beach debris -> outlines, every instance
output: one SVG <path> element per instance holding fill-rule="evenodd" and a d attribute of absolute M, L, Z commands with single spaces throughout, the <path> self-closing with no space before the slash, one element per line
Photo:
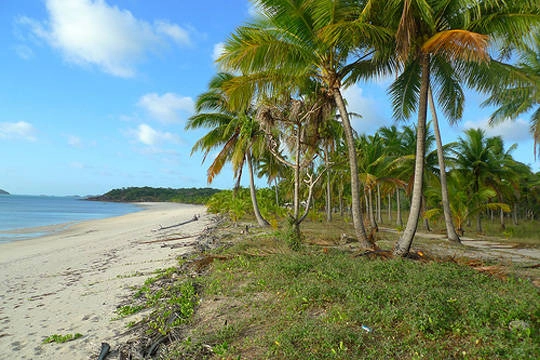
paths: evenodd
<path fill-rule="evenodd" d="M 165 242 L 178 240 L 182 240 L 190 238 L 192 238 L 200 236 L 200 234 L 197 234 L 193 235 L 188 235 L 177 237 L 170 238 L 164 239 L 160 239 L 148 241 L 140 242 L 142 244 L 148 244 L 152 243 Z"/>
<path fill-rule="evenodd" d="M 98 360 L 105 360 L 107 356 L 108 355 L 110 350 L 110 345 L 107 343 L 105 342 L 101 344 L 101 350 L 99 355 Z"/>
<path fill-rule="evenodd" d="M 369 333 L 373 331 L 371 328 L 363 324 L 362 323 L 361 327 L 363 330 Z"/>
<path fill-rule="evenodd" d="M 188 220 L 174 225 L 166 226 L 165 227 L 161 225 L 160 226 L 158 229 L 151 230 L 153 231 L 157 231 L 164 230 L 181 226 L 195 221 L 198 221 L 200 216 L 196 214 L 195 214 L 191 220 Z"/>
<path fill-rule="evenodd" d="M 509 329 L 512 331 L 527 331 L 530 327 L 529 323 L 525 321 L 521 320 L 514 320 L 509 323 Z"/>

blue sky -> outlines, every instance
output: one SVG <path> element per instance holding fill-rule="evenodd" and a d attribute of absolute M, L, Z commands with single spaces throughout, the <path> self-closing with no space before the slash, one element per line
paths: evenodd
<path fill-rule="evenodd" d="M 134 186 L 177 187 L 206 187 L 206 164 L 201 164 L 201 154 L 190 156 L 192 144 L 205 132 L 184 130 L 185 121 L 193 112 L 194 101 L 217 70 L 214 59 L 222 43 L 235 28 L 250 18 L 250 3 L 246 0 L 151 1 L 139 0 L 22 0 L 18 1 L 2 0 L 0 4 L 0 109 L 0 188 L 16 194 L 82 195 L 103 193 L 113 188 Z M 489 135 L 502 135 L 507 145 L 519 143 L 513 157 L 539 171 L 539 163 L 533 160 L 533 143 L 529 133 L 527 116 L 494 129 L 486 127 L 489 110 L 477 108 L 483 97 L 472 92 L 467 98 L 466 112 L 460 126 L 443 127 L 443 141 L 454 141 L 466 127 L 484 127 Z M 387 80 L 369 84 L 359 84 L 345 92 L 352 111 L 362 114 L 364 118 L 353 120 L 356 131 L 369 133 L 384 125 L 392 125 L 391 110 L 386 92 Z M 227 169 L 210 185 L 219 188 L 231 188 L 233 174 Z"/>

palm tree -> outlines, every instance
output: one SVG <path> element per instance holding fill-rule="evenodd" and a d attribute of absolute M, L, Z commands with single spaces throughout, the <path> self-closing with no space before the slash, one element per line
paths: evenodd
<path fill-rule="evenodd" d="M 437 148 L 437 156 L 440 173 L 439 174 L 441 189 L 441 199 L 448 240 L 452 242 L 461 243 L 459 236 L 456 231 L 453 221 L 450 206 L 450 200 L 448 194 L 446 175 L 446 171 L 443 147 L 439 126 L 438 118 L 434 103 L 432 91 L 430 87 L 428 94 L 429 107 L 430 107 L 432 115 L 434 132 Z"/>
<path fill-rule="evenodd" d="M 317 0 L 294 1 L 276 0 L 255 0 L 264 17 L 251 24 L 238 28 L 225 45 L 224 55 L 218 61 L 227 68 L 238 70 L 252 79 L 252 86 L 263 92 L 282 88 L 284 84 L 289 87 L 291 92 L 308 79 L 316 79 L 319 83 L 324 85 L 323 89 L 332 99 L 340 114 L 346 139 L 351 179 L 352 209 L 353 221 L 356 236 L 364 248 L 375 248 L 374 243 L 367 238 L 363 224 L 360 202 L 360 193 L 353 130 L 341 91 L 344 83 L 355 68 L 356 62 L 349 63 L 354 51 L 371 49 L 370 45 L 383 38 L 386 32 L 367 21 L 359 20 L 358 15 L 361 10 L 358 1 L 348 0 L 339 1 Z M 349 31 L 341 31 L 338 25 L 350 21 Z"/>
<path fill-rule="evenodd" d="M 534 152 L 536 158 L 537 145 L 540 144 L 540 93 L 539 89 L 540 79 L 540 36 L 538 30 L 533 36 L 533 42 L 531 46 L 523 46 L 518 53 L 519 57 L 519 61 L 515 67 L 507 67 L 508 71 L 508 78 L 505 79 L 506 86 L 500 86 L 501 72 L 498 72 L 497 77 L 494 81 L 494 85 L 490 87 L 491 95 L 482 105 L 485 106 L 498 106 L 490 118 L 490 123 L 494 124 L 499 123 L 508 119 L 512 120 L 517 118 L 519 115 L 532 111 L 530 120 L 531 128 L 531 132 L 535 141 Z"/>
<path fill-rule="evenodd" d="M 307 216 L 311 206 L 315 186 L 323 175 L 324 171 L 317 174 L 313 172 L 315 159 L 319 157 L 317 151 L 320 140 L 319 135 L 320 124 L 328 117 L 330 113 L 327 100 L 318 97 L 300 96 L 300 99 L 284 98 L 272 98 L 261 104 L 258 111 L 257 118 L 266 134 L 269 150 L 278 161 L 292 169 L 294 174 L 293 211 L 289 218 L 289 224 L 292 230 L 289 245 L 294 249 L 298 248 L 301 240 L 300 225 Z M 301 176 L 305 177 L 304 182 L 307 186 L 307 193 L 303 215 L 300 214 L 300 194 L 302 182 Z M 283 147 L 285 154 L 280 151 Z"/>
<path fill-rule="evenodd" d="M 371 227 L 371 232 L 377 231 L 379 218 L 376 219 L 373 209 L 373 193 L 376 188 L 379 196 L 381 185 L 388 185 L 393 186 L 401 184 L 399 180 L 391 176 L 393 167 L 396 165 L 388 150 L 385 139 L 380 136 L 378 132 L 370 136 L 363 135 L 359 137 L 357 144 L 359 159 L 359 176 L 362 181 L 366 195 L 367 201 L 366 201 L 368 216 Z M 378 199 L 376 208 L 380 214 L 380 202 Z"/>
<path fill-rule="evenodd" d="M 464 178 L 469 180 L 467 189 L 472 198 L 482 199 L 478 194 L 486 188 L 490 188 L 496 196 L 496 179 L 501 172 L 504 171 L 504 165 L 499 162 L 500 158 L 495 155 L 500 145 L 500 138 L 487 138 L 483 129 L 468 129 L 465 133 L 465 138 L 459 138 L 455 149 L 452 150 L 454 154 L 456 163 L 456 168 Z M 476 219 L 476 228 L 477 232 L 482 232 L 481 217 L 481 213 L 478 211 Z M 481 209 L 480 204 L 476 203 L 474 208 Z"/>
<path fill-rule="evenodd" d="M 259 226 L 268 226 L 269 224 L 261 215 L 258 205 L 254 181 L 253 157 L 259 155 L 264 149 L 264 137 L 253 117 L 253 110 L 249 108 L 240 111 L 230 108 L 229 100 L 223 89 L 224 84 L 235 77 L 231 74 L 219 73 L 211 80 L 208 91 L 200 95 L 196 102 L 196 113 L 186 122 L 186 130 L 204 127 L 211 129 L 208 133 L 196 141 L 192 149 L 192 154 L 197 151 L 204 151 L 203 163 L 212 150 L 219 149 L 218 153 L 208 169 L 208 183 L 212 182 L 215 176 L 220 173 L 223 167 L 227 162 L 231 162 L 238 184 L 242 168 L 246 162 L 250 177 L 250 193 L 254 212 Z"/>
<path fill-rule="evenodd" d="M 499 210 L 502 212 L 507 212 L 511 210 L 507 203 L 491 201 L 496 197 L 496 193 L 491 187 L 481 186 L 476 193 L 472 194 L 470 190 L 468 179 L 459 171 L 450 171 L 448 179 L 448 191 L 452 201 L 450 204 L 451 214 L 457 226 L 457 230 L 462 237 L 465 234 L 464 225 L 472 216 L 476 216 L 488 210 Z M 424 216 L 431 218 L 435 216 L 439 216 L 442 212 L 440 208 L 434 208 L 427 211 Z M 427 191 L 429 196 L 436 197 L 441 197 L 440 189 L 432 188 Z"/>
<path fill-rule="evenodd" d="M 320 135 L 322 141 L 321 145 L 324 159 L 324 164 L 326 171 L 326 218 L 327 222 L 332 222 L 332 189 L 331 162 L 330 158 L 336 151 L 340 142 L 343 140 L 343 133 L 341 125 L 338 121 L 333 119 L 325 121 L 321 124 Z"/>
<path fill-rule="evenodd" d="M 460 83 L 460 70 L 470 64 L 486 62 L 490 60 L 487 41 L 501 36 L 519 38 L 528 31 L 529 19 L 525 16 L 518 16 L 531 11 L 531 7 L 525 8 L 516 7 L 515 3 L 525 3 L 519 0 L 510 5 L 505 2 L 486 0 L 474 4 L 463 0 L 403 0 L 390 3 L 386 14 L 397 14 L 395 28 L 396 56 L 404 66 L 403 71 L 392 85 L 390 91 L 394 108 L 394 115 L 398 118 L 407 118 L 413 111 L 418 110 L 415 173 L 411 206 L 406 228 L 394 248 L 394 254 L 403 256 L 409 252 L 417 227 L 421 209 L 423 182 L 423 172 L 428 91 L 431 86 L 436 92 L 438 100 L 447 118 L 452 121 L 461 118 L 464 98 Z M 500 30 L 504 28 L 512 31 L 511 35 Z"/>
<path fill-rule="evenodd" d="M 273 183 L 275 194 L 275 203 L 278 207 L 280 203 L 279 188 L 279 182 L 284 176 L 286 171 L 286 167 L 281 163 L 268 151 L 263 153 L 259 163 L 257 175 L 259 178 L 263 177 L 267 177 L 267 182 L 269 186 Z"/>

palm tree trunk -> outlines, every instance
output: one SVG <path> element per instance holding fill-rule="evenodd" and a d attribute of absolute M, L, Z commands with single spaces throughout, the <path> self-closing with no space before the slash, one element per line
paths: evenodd
<path fill-rule="evenodd" d="M 332 220 L 331 198 L 331 176 L 330 172 L 329 155 L 328 146 L 324 146 L 325 158 L 325 165 L 327 170 L 326 179 L 326 218 L 327 222 L 331 222 Z"/>
<path fill-rule="evenodd" d="M 424 218 L 423 220 L 424 222 L 424 226 L 426 231 L 430 232 L 432 231 L 430 227 L 429 220 L 428 218 Z M 426 207 L 426 197 L 424 196 L 422 196 L 422 208 L 421 212 L 422 214 L 427 210 Z"/>
<path fill-rule="evenodd" d="M 367 211 L 369 215 L 370 224 L 372 233 L 373 231 L 378 231 L 378 226 L 375 217 L 373 206 L 373 192 L 371 188 L 370 187 L 367 191 L 368 196 L 366 205 L 367 207 Z"/>
<path fill-rule="evenodd" d="M 396 190 L 396 202 L 397 212 L 396 225 L 402 228 L 403 224 L 401 209 L 400 192 L 400 190 L 398 187 Z"/>
<path fill-rule="evenodd" d="M 410 210 L 405 230 L 395 245 L 393 252 L 395 256 L 405 256 L 410 250 L 417 228 L 420 215 L 423 189 L 423 179 L 425 148 L 425 141 L 428 93 L 429 83 L 429 67 L 430 59 L 428 54 L 422 54 L 420 59 L 422 72 L 421 79 L 418 117 L 417 128 L 417 140 L 414 177 L 411 204 Z"/>
<path fill-rule="evenodd" d="M 476 230 L 478 233 L 482 233 L 483 232 L 481 220 L 481 214 L 479 211 L 476 218 Z"/>
<path fill-rule="evenodd" d="M 278 181 L 276 177 L 274 181 L 275 196 L 276 206 L 279 206 L 279 192 Z"/>
<path fill-rule="evenodd" d="M 377 221 L 378 223 L 382 223 L 381 206 L 381 197 L 380 186 L 381 185 L 377 184 Z"/>
<path fill-rule="evenodd" d="M 299 209 L 300 203 L 299 205 L 300 177 L 300 160 L 301 150 L 300 152 L 301 127 L 299 123 L 297 127 L 296 142 L 296 162 L 294 168 L 294 186 L 293 213 L 294 221 L 297 221 L 299 217 Z"/>
<path fill-rule="evenodd" d="M 392 208 L 391 197 L 391 193 L 389 192 L 387 196 L 388 204 L 388 222 L 391 224 L 393 220 L 392 215 Z"/>
<path fill-rule="evenodd" d="M 354 141 L 353 132 L 348 113 L 339 88 L 335 88 L 334 91 L 334 97 L 342 120 L 347 146 L 351 180 L 351 192 L 352 212 L 353 224 L 356 237 L 360 243 L 360 246 L 367 249 L 375 249 L 376 247 L 374 243 L 367 237 L 363 222 L 363 217 L 360 205 L 360 186 L 358 176 L 358 168 L 356 154 L 356 149 Z"/>
<path fill-rule="evenodd" d="M 500 221 L 501 229 L 504 230 L 505 230 L 506 226 L 505 225 L 504 213 L 502 209 L 500 209 Z"/>
<path fill-rule="evenodd" d="M 340 217 L 343 217 L 344 215 L 344 207 L 343 194 L 344 190 L 342 184 L 340 183 L 338 191 L 339 205 L 339 211 Z"/>
<path fill-rule="evenodd" d="M 261 214 L 259 209 L 258 204 L 254 179 L 253 162 L 250 154 L 246 152 L 246 159 L 248 164 L 250 179 L 250 193 L 254 212 L 258 225 L 264 227 L 269 226 L 269 222 L 263 218 Z"/>
<path fill-rule="evenodd" d="M 433 121 L 434 133 L 436 141 L 438 162 L 440 171 L 441 194 L 442 200 L 443 210 L 448 240 L 457 243 L 462 243 L 455 229 L 450 208 L 450 202 L 448 194 L 446 174 L 442 141 L 438 121 L 438 119 L 434 103 L 432 91 L 431 92 L 431 86 L 428 91 L 429 101 L 429 106 L 431 110 Z"/>
<path fill-rule="evenodd" d="M 513 217 L 513 225 L 518 225 L 518 205 L 519 204 L 515 203 L 513 209 L 512 213 L 513 213 L 512 219 Z"/>

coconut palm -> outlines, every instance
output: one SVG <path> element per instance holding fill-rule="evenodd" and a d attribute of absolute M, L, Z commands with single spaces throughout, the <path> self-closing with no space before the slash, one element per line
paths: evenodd
<path fill-rule="evenodd" d="M 405 67 L 390 89 L 396 118 L 408 118 L 413 111 L 418 111 L 417 128 L 417 140 L 414 183 L 410 210 L 406 228 L 394 248 L 394 255 L 404 255 L 408 253 L 415 235 L 421 210 L 423 182 L 426 120 L 429 87 L 433 87 L 442 110 L 450 121 L 459 120 L 462 115 L 464 97 L 460 82 L 460 71 L 470 63 L 489 62 L 488 40 L 504 36 L 507 40 L 512 35 L 516 40 L 529 31 L 530 22 L 528 16 L 519 16 L 530 11 L 531 7 L 519 7 L 514 4 L 528 2 L 519 0 L 510 5 L 505 2 L 487 0 L 474 2 L 459 0 L 403 0 L 388 3 L 387 14 L 393 14 L 396 20 L 395 25 L 396 56 Z M 512 34 L 501 31 L 505 26 Z"/>
<path fill-rule="evenodd" d="M 327 222 L 332 222 L 332 187 L 331 162 L 330 158 L 336 151 L 340 142 L 343 140 L 343 132 L 340 123 L 336 120 L 331 119 L 322 123 L 321 126 L 320 132 L 322 151 L 324 159 L 324 164 L 326 172 L 326 218 Z"/>
<path fill-rule="evenodd" d="M 371 136 L 361 135 L 357 141 L 357 151 L 359 155 L 359 176 L 364 186 L 368 216 L 371 227 L 371 231 L 374 232 L 378 230 L 377 222 L 381 222 L 378 215 L 376 219 L 373 209 L 374 206 L 373 193 L 377 189 L 377 203 L 376 208 L 379 215 L 381 206 L 380 195 L 380 190 L 381 186 L 395 187 L 403 184 L 400 180 L 392 176 L 393 169 L 396 165 L 395 158 L 390 153 L 384 138 L 378 132 Z"/>
<path fill-rule="evenodd" d="M 510 171 L 501 160 L 509 155 L 507 153 L 501 156 L 502 150 L 502 141 L 499 137 L 489 138 L 485 136 L 485 132 L 481 129 L 468 129 L 465 133 L 465 138 L 460 137 L 453 152 L 455 157 L 456 169 L 468 182 L 467 190 L 471 197 L 475 199 L 476 194 L 488 188 L 494 192 L 493 196 L 495 196 L 499 185 L 505 173 Z M 478 211 L 476 218 L 476 232 L 482 232 L 481 215 Z M 475 208 L 480 209 L 482 204 L 475 204 Z M 477 196 L 476 199 L 480 199 L 483 197 Z"/>
<path fill-rule="evenodd" d="M 209 90 L 198 97 L 195 108 L 197 113 L 186 122 L 186 129 L 210 128 L 209 132 L 194 143 L 192 150 L 192 154 L 197 151 L 204 152 L 203 163 L 213 150 L 219 150 L 208 169 L 207 181 L 211 183 L 216 175 L 220 173 L 227 161 L 231 163 L 238 183 L 241 175 L 241 170 L 246 162 L 250 177 L 250 193 L 254 212 L 259 226 L 266 226 L 270 224 L 261 216 L 258 205 L 254 181 L 254 171 L 253 158 L 261 153 L 264 148 L 264 134 L 260 131 L 258 123 L 253 119 L 253 110 L 249 108 L 242 110 L 235 110 L 230 107 L 229 99 L 223 90 L 224 84 L 235 77 L 231 74 L 219 73 L 210 81 Z"/>
<path fill-rule="evenodd" d="M 500 86 L 500 71 L 494 82 L 494 86 L 490 88 L 491 92 L 491 96 L 481 105 L 486 106 L 496 106 L 496 109 L 490 118 L 490 123 L 494 124 L 499 123 L 508 119 L 513 120 L 523 113 L 531 112 L 530 122 L 531 126 L 531 132 L 535 141 L 534 152 L 536 157 L 537 146 L 540 142 L 540 93 L 539 89 L 540 79 L 540 36 L 537 31 L 533 37 L 531 46 L 524 45 L 519 52 L 519 60 L 515 67 L 509 68 L 509 72 L 506 86 Z"/>
<path fill-rule="evenodd" d="M 223 56 L 219 60 L 222 66 L 240 71 L 252 80 L 252 86 L 261 92 L 274 91 L 286 85 L 292 93 L 308 79 L 316 79 L 323 87 L 318 91 L 325 91 L 332 99 L 340 114 L 346 139 L 351 179 L 352 208 L 353 222 L 356 236 L 364 248 L 375 248 L 374 243 L 367 238 L 363 224 L 360 202 L 360 193 L 353 131 L 342 93 L 342 88 L 348 77 L 356 66 L 356 61 L 350 62 L 354 51 L 367 50 L 368 55 L 373 44 L 382 39 L 386 33 L 382 28 L 360 18 L 362 1 L 345 0 L 339 1 L 317 0 L 294 1 L 280 0 L 259 0 L 254 1 L 263 16 L 251 24 L 239 27 L 226 43 Z M 345 32 L 339 25 L 350 21 L 350 25 Z M 240 87 L 229 90 L 241 92 Z"/>
<path fill-rule="evenodd" d="M 462 236 L 465 234 L 464 225 L 471 217 L 476 216 L 488 210 L 506 212 L 510 211 L 509 205 L 503 202 L 495 202 L 491 200 L 496 199 L 496 193 L 491 187 L 481 186 L 476 193 L 471 194 L 468 179 L 459 171 L 453 171 L 449 173 L 448 181 L 448 191 L 452 201 L 450 205 L 451 214 L 456 225 L 458 233 Z M 430 218 L 441 215 L 443 209 L 436 207 L 427 211 L 424 216 Z M 436 198 L 441 196 L 440 189 L 432 188 L 427 190 L 429 196 Z"/>
<path fill-rule="evenodd" d="M 430 87 L 428 95 L 429 106 L 431 110 L 433 127 L 437 148 L 437 156 L 439 168 L 439 174 L 441 189 L 441 201 L 443 209 L 444 218 L 447 235 L 448 240 L 457 243 L 462 243 L 456 231 L 453 221 L 450 206 L 450 200 L 448 194 L 445 161 L 442 140 L 439 127 L 439 123 L 431 88 Z"/>

